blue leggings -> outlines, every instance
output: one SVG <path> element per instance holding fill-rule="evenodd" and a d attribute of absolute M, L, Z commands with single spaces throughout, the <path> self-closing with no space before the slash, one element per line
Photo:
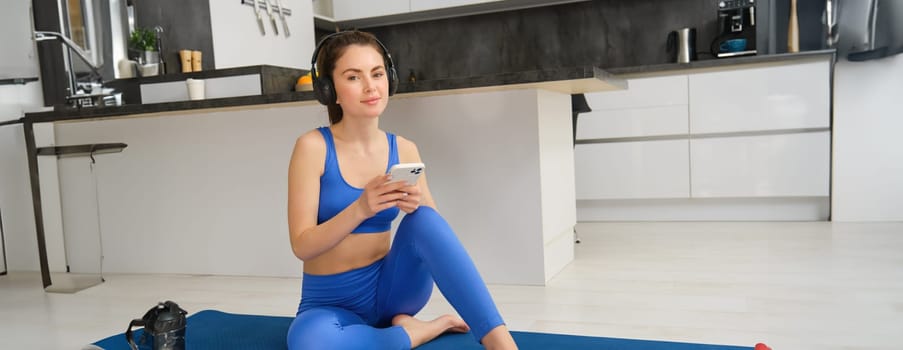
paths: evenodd
<path fill-rule="evenodd" d="M 389 252 L 383 259 L 368 266 L 333 275 L 304 275 L 302 286 L 302 298 L 298 312 L 288 331 L 287 340 L 289 350 L 324 349 L 411 349 L 410 339 L 401 327 L 391 325 L 391 319 L 398 314 L 414 315 L 424 307 L 432 293 L 434 280 L 442 293 L 470 327 L 473 335 L 478 342 L 492 329 L 504 323 L 483 281 L 466 251 L 447 223 L 433 208 L 422 206 L 402 219 Z"/>

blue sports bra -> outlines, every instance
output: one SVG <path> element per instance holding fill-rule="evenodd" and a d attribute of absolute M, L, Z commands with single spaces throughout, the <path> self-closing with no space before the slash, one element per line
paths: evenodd
<path fill-rule="evenodd" d="M 354 187 L 347 183 L 342 176 L 339 168 L 333 135 L 328 127 L 318 127 L 326 142 L 326 160 L 323 174 L 320 179 L 319 207 L 317 217 L 317 223 L 320 224 L 330 219 L 356 201 L 363 192 L 363 189 Z M 374 216 L 366 220 L 353 230 L 352 233 L 376 233 L 389 231 L 391 227 L 391 222 L 396 218 L 400 210 L 396 207 L 380 211 Z M 387 132 L 387 136 L 389 147 L 389 158 L 386 171 L 393 165 L 399 162 L 395 135 Z"/>

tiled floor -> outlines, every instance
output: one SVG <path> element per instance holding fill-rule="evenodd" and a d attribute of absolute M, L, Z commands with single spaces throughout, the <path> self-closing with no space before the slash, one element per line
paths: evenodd
<path fill-rule="evenodd" d="M 583 243 L 577 245 L 576 259 L 545 287 L 505 286 L 489 286 L 510 328 L 517 330 L 753 346 L 763 341 L 777 350 L 903 349 L 903 223 L 788 223 L 582 223 L 577 226 Z M 0 349 L 75 349 L 109 335 L 124 331 L 130 319 L 139 317 L 158 300 L 172 299 L 191 312 L 210 309 L 239 313 L 293 315 L 298 299 L 299 281 L 294 279 L 206 276 L 107 275 L 105 283 L 74 294 L 43 293 L 38 273 L 13 273 L 0 279 Z M 452 310 L 437 293 L 420 316 L 432 317 Z"/>

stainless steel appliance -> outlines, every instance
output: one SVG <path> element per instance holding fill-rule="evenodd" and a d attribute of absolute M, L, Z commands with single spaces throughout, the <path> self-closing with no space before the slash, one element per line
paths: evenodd
<path fill-rule="evenodd" d="M 670 32 L 667 39 L 667 49 L 669 53 L 671 62 L 682 63 L 688 63 L 697 59 L 696 48 L 696 28 L 682 28 L 677 30 Z"/>
<path fill-rule="evenodd" d="M 750 55 L 754 55 L 757 53 L 756 46 L 756 7 L 755 0 L 726 0 L 718 2 L 718 23 L 719 33 L 713 41 L 710 47 L 711 53 L 716 57 L 720 58 Z"/>
<path fill-rule="evenodd" d="M 851 61 L 862 61 L 881 58 L 897 54 L 903 53 L 903 20 L 903 0 L 832 0 L 826 10 L 831 10 L 832 17 L 837 17 L 836 22 L 825 23 L 829 34 L 827 45 L 835 45 L 840 58 L 846 58 Z M 832 24 L 837 29 L 831 28 Z"/>

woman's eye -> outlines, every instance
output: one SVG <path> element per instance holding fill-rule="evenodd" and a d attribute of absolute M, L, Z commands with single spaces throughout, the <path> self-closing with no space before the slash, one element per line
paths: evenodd
<path fill-rule="evenodd" d="M 359 78 L 355 75 L 352 75 L 347 77 L 347 80 L 352 81 L 356 80 Z"/>
<path fill-rule="evenodd" d="M 382 77 L 386 74 L 383 72 L 378 72 L 373 75 L 373 76 L 377 78 Z"/>

